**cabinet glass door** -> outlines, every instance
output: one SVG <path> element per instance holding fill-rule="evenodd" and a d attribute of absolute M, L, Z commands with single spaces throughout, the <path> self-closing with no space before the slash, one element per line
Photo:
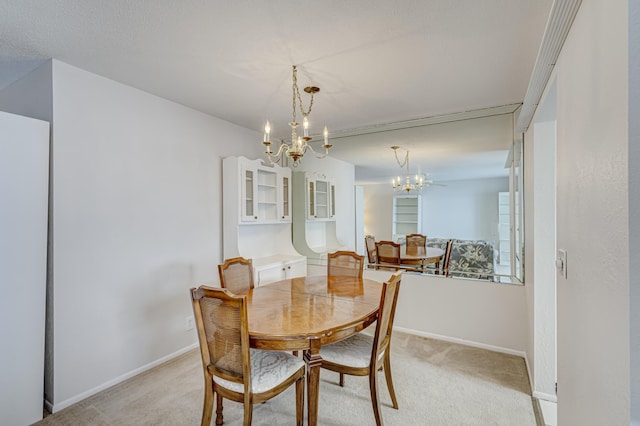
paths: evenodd
<path fill-rule="evenodd" d="M 335 190 L 335 185 L 331 183 L 330 190 L 330 210 L 331 212 L 329 217 L 334 218 L 336 214 Z"/>
<path fill-rule="evenodd" d="M 290 192 L 289 177 L 285 176 L 282 179 L 282 202 L 281 206 L 282 210 L 282 214 L 281 216 L 282 220 L 288 220 L 290 217 Z"/>
<path fill-rule="evenodd" d="M 243 204 L 242 209 L 242 220 L 247 221 L 253 221 L 257 220 L 255 209 L 255 184 L 256 186 L 255 177 L 255 172 L 252 170 L 244 170 L 243 175 L 244 182 L 243 187 L 242 202 Z"/>
<path fill-rule="evenodd" d="M 308 186 L 307 190 L 308 194 L 308 218 L 312 219 L 316 217 L 315 193 L 315 181 L 311 180 L 308 181 Z"/>

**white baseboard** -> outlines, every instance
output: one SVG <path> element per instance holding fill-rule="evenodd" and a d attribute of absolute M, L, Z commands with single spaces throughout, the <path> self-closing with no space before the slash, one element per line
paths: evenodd
<path fill-rule="evenodd" d="M 394 327 L 394 330 L 414 335 L 445 341 L 488 350 L 522 357 L 526 359 L 526 353 L 522 351 L 481 343 L 458 338 L 431 333 L 400 327 Z"/>
<path fill-rule="evenodd" d="M 179 356 L 199 346 L 198 342 L 195 343 L 163 357 L 113 379 L 73 397 L 54 405 L 49 401 L 45 399 L 45 406 L 49 412 L 54 413 L 70 406 L 99 392 L 113 386 L 139 374 L 150 369 Z"/>

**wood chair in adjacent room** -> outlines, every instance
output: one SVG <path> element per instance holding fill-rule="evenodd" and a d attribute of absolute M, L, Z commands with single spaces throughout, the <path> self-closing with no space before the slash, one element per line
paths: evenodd
<path fill-rule="evenodd" d="M 214 396 L 216 397 L 216 425 L 221 425 L 223 421 L 223 398 L 242 403 L 244 407 L 244 425 L 251 425 L 253 404 L 264 402 L 278 395 L 295 383 L 296 387 L 296 425 L 303 425 L 305 361 L 286 352 L 249 349 L 249 341 L 246 296 L 234 296 L 228 290 L 201 286 L 190 290 L 200 346 L 205 384 L 204 401 L 201 425 L 209 426 L 212 420 Z"/>
<path fill-rule="evenodd" d="M 383 267 L 386 269 L 391 269 L 398 270 L 400 263 L 400 244 L 390 241 L 380 241 L 376 242 L 377 264 L 378 268 Z M 399 265 L 396 267 L 393 265 Z"/>
<path fill-rule="evenodd" d="M 364 257 L 352 251 L 338 251 L 328 254 L 328 259 L 327 276 L 341 276 L 362 278 L 364 263 Z"/>
<path fill-rule="evenodd" d="M 450 276 L 449 275 L 449 266 L 451 257 L 453 242 L 452 238 L 447 241 L 442 261 L 442 274 L 446 277 Z"/>
<path fill-rule="evenodd" d="M 374 414 L 377 426 L 383 424 L 380 408 L 380 402 L 377 372 L 383 367 L 387 385 L 394 409 L 399 409 L 392 380 L 390 360 L 390 343 L 402 271 L 397 271 L 383 285 L 378 314 L 377 323 L 373 337 L 364 333 L 359 333 L 341 341 L 321 347 L 320 354 L 322 358 L 322 368 L 340 373 L 340 386 L 344 386 L 344 374 L 369 377 L 369 384 Z"/>
<path fill-rule="evenodd" d="M 407 254 L 418 255 L 426 255 L 426 245 L 427 237 L 422 234 L 409 234 L 405 236 L 406 246 L 406 250 Z"/>
<path fill-rule="evenodd" d="M 367 235 L 365 238 L 365 244 L 367 252 L 368 262 L 368 267 L 372 269 L 372 267 L 377 269 L 377 254 L 375 238 L 371 235 Z"/>
<path fill-rule="evenodd" d="M 226 259 L 223 264 L 219 265 L 218 266 L 221 287 L 230 290 L 232 293 L 237 294 L 248 290 L 254 288 L 253 273 L 252 260 L 241 257 L 236 257 L 234 258 Z"/>
<path fill-rule="evenodd" d="M 405 243 L 406 245 L 405 249 L 407 254 L 411 255 L 420 256 L 426 256 L 426 246 L 427 236 L 420 234 L 408 234 L 405 238 Z M 420 265 L 421 270 L 423 266 L 423 260 L 417 259 L 405 259 L 401 261 L 403 264 L 412 265 Z"/>

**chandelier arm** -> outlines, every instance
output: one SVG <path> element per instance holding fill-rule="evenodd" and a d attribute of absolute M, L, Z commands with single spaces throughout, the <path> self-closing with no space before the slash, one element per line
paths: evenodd
<path fill-rule="evenodd" d="M 306 149 L 308 149 L 313 153 L 316 158 L 321 159 L 322 159 L 328 156 L 329 150 L 329 149 L 327 146 L 323 145 L 325 152 L 320 154 L 316 152 L 310 144 L 306 144 Z"/>
<path fill-rule="evenodd" d="M 281 160 L 284 155 L 288 151 L 289 147 L 286 143 L 281 143 L 276 153 L 274 153 L 270 150 L 270 146 L 265 153 L 267 154 L 270 164 L 276 164 L 280 163 Z"/>

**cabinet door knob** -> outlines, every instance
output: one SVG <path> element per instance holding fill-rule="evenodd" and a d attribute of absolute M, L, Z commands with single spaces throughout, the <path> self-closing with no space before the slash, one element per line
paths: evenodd
<path fill-rule="evenodd" d="M 254 216 L 254 219 L 258 219 L 258 217 L 256 216 Z"/>
<path fill-rule="evenodd" d="M 287 269 L 291 269 L 291 266 L 288 266 Z"/>
<path fill-rule="evenodd" d="M 285 268 L 283 266 L 282 271 L 285 271 Z"/>

